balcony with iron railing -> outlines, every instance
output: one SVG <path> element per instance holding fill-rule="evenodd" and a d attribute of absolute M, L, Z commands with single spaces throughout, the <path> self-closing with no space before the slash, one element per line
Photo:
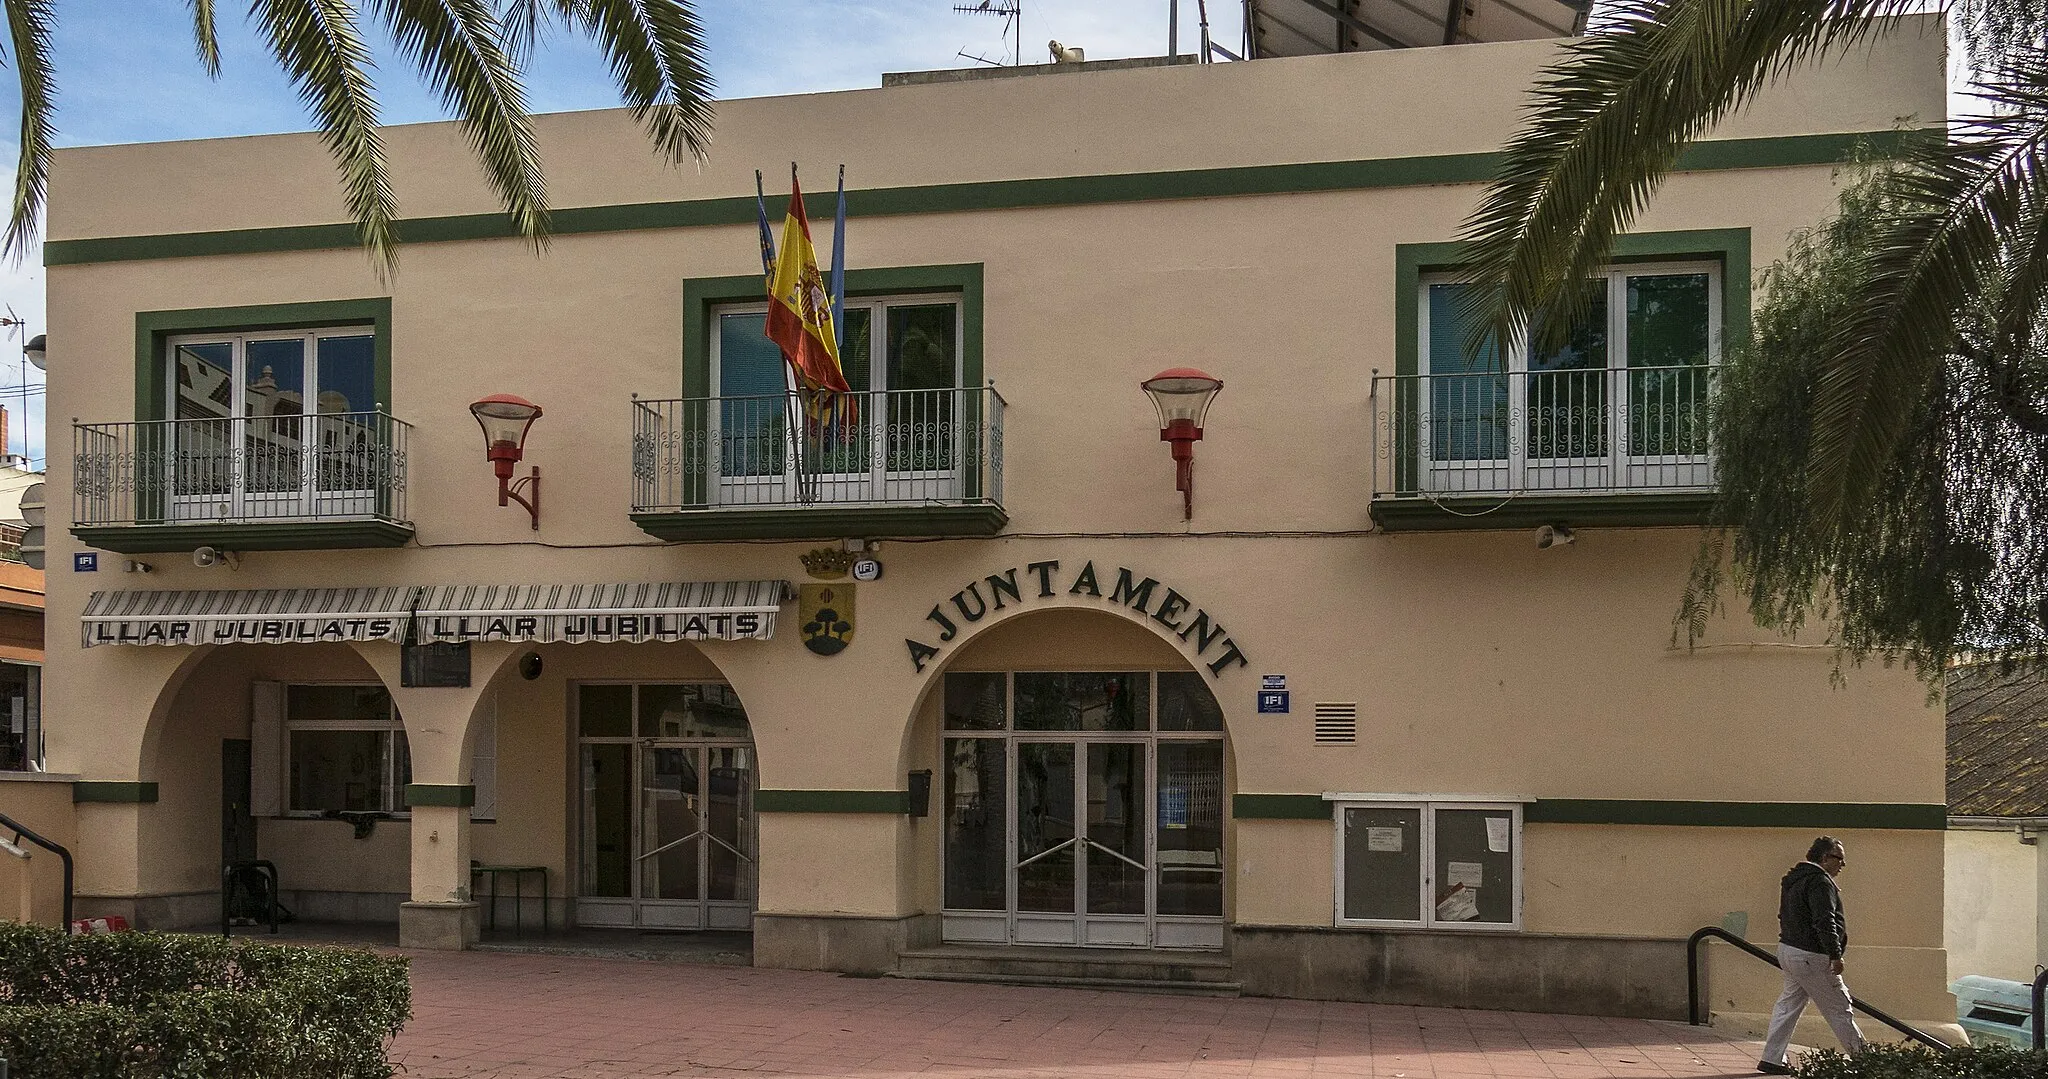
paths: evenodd
<path fill-rule="evenodd" d="M 991 387 L 858 392 L 809 398 L 797 393 L 633 401 L 633 519 L 645 532 L 670 540 L 851 537 L 870 535 L 933 536 L 993 535 L 1008 522 L 1003 506 L 1003 398 Z"/>
<path fill-rule="evenodd" d="M 1704 520 L 1712 504 L 1715 476 L 1708 418 L 1716 371 L 1708 365 L 1374 376 L 1371 390 L 1372 517 L 1387 530 L 1518 528 L 1550 523 L 1645 525 L 1695 524 Z"/>
<path fill-rule="evenodd" d="M 407 512 L 407 461 L 410 425 L 379 411 L 303 415 L 162 420 L 74 425 L 72 534 L 93 547 L 129 553 L 179 551 L 207 545 L 234 550 L 324 549 L 401 546 L 415 533 Z"/>

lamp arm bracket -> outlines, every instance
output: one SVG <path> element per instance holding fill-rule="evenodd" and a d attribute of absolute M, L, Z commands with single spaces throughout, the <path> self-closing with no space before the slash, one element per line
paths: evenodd
<path fill-rule="evenodd" d="M 530 474 L 515 481 L 501 479 L 500 506 L 506 505 L 510 502 L 515 502 L 529 512 L 532 529 L 537 531 L 539 527 L 540 505 L 540 471 L 538 466 L 531 466 Z M 523 495 L 522 490 L 529 493 Z"/>

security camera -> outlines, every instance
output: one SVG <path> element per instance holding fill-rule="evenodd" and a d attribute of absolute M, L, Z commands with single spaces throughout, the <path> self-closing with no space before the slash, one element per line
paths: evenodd
<path fill-rule="evenodd" d="M 1536 545 L 1539 550 L 1560 546 L 1569 545 L 1575 542 L 1575 535 L 1569 527 L 1564 525 L 1546 525 L 1539 526 L 1536 532 Z"/>
<path fill-rule="evenodd" d="M 125 565 L 126 572 L 142 573 L 146 574 L 152 572 L 154 567 L 150 563 L 137 560 L 128 560 Z"/>

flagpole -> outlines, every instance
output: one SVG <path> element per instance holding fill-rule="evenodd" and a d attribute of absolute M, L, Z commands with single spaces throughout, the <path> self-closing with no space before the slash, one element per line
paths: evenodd
<path fill-rule="evenodd" d="M 792 422 L 792 440 L 799 501 L 806 504 L 816 501 L 816 480 L 809 465 L 817 455 L 806 450 L 810 439 L 809 422 L 811 389 L 805 382 L 800 372 L 791 372 L 796 387 L 789 396 L 789 406 Z M 794 205 L 801 198 L 797 162 L 791 161 L 791 200 Z"/>

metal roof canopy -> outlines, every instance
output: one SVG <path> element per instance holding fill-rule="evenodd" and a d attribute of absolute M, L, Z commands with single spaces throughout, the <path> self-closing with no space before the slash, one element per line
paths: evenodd
<path fill-rule="evenodd" d="M 1470 43 L 1542 39 L 1573 36 L 1583 33 L 1590 0 L 1245 0 L 1251 36 L 1250 58 L 1266 58 Z"/>

